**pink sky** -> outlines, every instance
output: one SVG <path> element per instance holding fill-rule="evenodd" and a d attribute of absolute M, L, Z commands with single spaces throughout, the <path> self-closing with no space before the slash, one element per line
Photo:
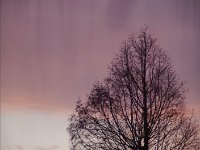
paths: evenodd
<path fill-rule="evenodd" d="M 154 0 L 150 2 L 146 1 L 128 0 L 125 2 L 122 0 L 84 0 L 86 1 L 78 0 L 50 0 L 46 1 L 40 0 L 21 0 L 17 1 L 13 0 L 1 0 L 1 111 L 3 136 L 3 146 L 13 150 L 29 148 L 34 149 L 51 148 L 47 146 L 55 146 L 51 149 L 62 149 L 62 145 L 65 145 L 66 141 L 65 137 L 66 119 L 74 110 L 76 100 L 80 97 L 84 99 L 89 93 L 93 83 L 104 78 L 107 72 L 107 67 L 118 50 L 121 42 L 127 38 L 130 33 L 137 32 L 146 25 L 148 25 L 152 34 L 158 39 L 158 44 L 164 49 L 171 58 L 174 68 L 182 79 L 187 83 L 185 85 L 189 90 L 186 101 L 189 106 L 195 109 L 200 115 L 200 58 L 200 41 L 200 1 L 196 0 L 186 1 L 188 0 L 166 1 Z M 61 138 L 50 138 L 50 144 L 43 145 L 39 142 L 34 144 L 26 144 L 33 140 L 29 136 L 33 132 L 27 128 L 33 122 L 40 122 L 35 129 L 35 139 L 43 129 L 53 135 L 56 134 L 56 129 L 52 132 L 51 127 L 45 126 L 41 121 L 47 119 L 49 124 L 55 124 L 55 128 L 62 128 L 59 131 Z M 17 138 L 19 129 L 25 129 L 21 139 Z M 14 126 L 14 135 L 10 132 L 11 124 L 18 124 L 18 128 Z M 35 118 L 28 123 L 26 121 L 28 117 L 27 113 L 29 113 Z M 49 134 L 44 133 L 44 136 L 39 139 L 49 138 Z"/>

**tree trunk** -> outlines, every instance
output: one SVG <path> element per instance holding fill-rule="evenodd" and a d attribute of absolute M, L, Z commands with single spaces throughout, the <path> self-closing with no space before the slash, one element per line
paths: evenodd
<path fill-rule="evenodd" d="M 146 82 L 146 64 L 147 50 L 146 35 L 144 35 L 144 42 L 145 46 L 144 51 L 144 55 L 143 53 L 144 58 L 143 59 L 145 60 L 142 60 L 143 64 L 143 103 L 144 107 L 143 110 L 144 128 L 144 150 L 148 150 L 149 149 L 148 142 L 149 138 L 148 140 L 148 129 L 147 114 L 148 116 L 147 109 L 147 96 L 146 85 L 147 87 Z"/>

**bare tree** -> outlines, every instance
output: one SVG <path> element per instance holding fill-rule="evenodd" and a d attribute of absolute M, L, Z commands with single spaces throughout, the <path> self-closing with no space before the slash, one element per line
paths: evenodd
<path fill-rule="evenodd" d="M 195 150 L 200 149 L 199 145 L 200 145 L 198 126 L 192 116 L 188 112 L 185 106 L 184 100 L 185 90 L 183 86 L 183 82 L 178 78 L 170 63 L 169 59 L 165 53 L 157 44 L 156 39 L 151 36 L 147 31 L 147 29 L 143 29 L 139 34 L 132 34 L 122 45 L 120 52 L 112 62 L 109 68 L 109 76 L 101 83 L 95 83 L 86 103 L 83 103 L 79 100 L 76 107 L 76 114 L 71 117 L 68 129 L 71 136 L 72 145 L 71 149 L 76 150 L 92 150 L 96 149 L 101 150 Z"/>

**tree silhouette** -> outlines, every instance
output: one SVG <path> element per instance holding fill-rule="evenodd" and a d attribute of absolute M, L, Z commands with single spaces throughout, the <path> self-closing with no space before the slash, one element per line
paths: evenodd
<path fill-rule="evenodd" d="M 123 43 L 119 53 L 112 62 L 109 68 L 109 74 L 102 83 L 99 82 L 95 83 L 93 87 L 86 103 L 82 103 L 79 99 L 76 108 L 76 114 L 72 115 L 68 129 L 71 137 L 71 150 L 96 150 L 94 149 L 103 150 L 195 150 L 200 149 L 199 145 L 200 145 L 198 126 L 191 114 L 188 113 L 184 102 L 185 90 L 183 86 L 183 82 L 179 79 L 173 69 L 168 57 L 162 49 L 158 46 L 155 38 L 147 32 L 146 27 L 138 34 L 133 34 Z"/>

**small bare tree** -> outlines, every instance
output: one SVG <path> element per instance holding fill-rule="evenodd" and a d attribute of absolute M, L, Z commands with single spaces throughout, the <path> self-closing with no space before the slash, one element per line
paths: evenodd
<path fill-rule="evenodd" d="M 157 45 L 156 40 L 147 31 L 147 29 L 143 29 L 139 34 L 133 34 L 123 44 L 119 53 L 110 65 L 108 77 L 101 83 L 95 83 L 88 98 L 88 101 L 84 104 L 79 100 L 76 107 L 76 114 L 71 117 L 68 129 L 71 136 L 72 150 L 96 150 L 94 149 L 103 150 L 195 150 L 199 149 L 200 142 L 197 124 L 187 110 L 184 101 L 185 90 L 183 84 L 177 76 L 171 65 L 169 59 L 163 50 Z"/>

